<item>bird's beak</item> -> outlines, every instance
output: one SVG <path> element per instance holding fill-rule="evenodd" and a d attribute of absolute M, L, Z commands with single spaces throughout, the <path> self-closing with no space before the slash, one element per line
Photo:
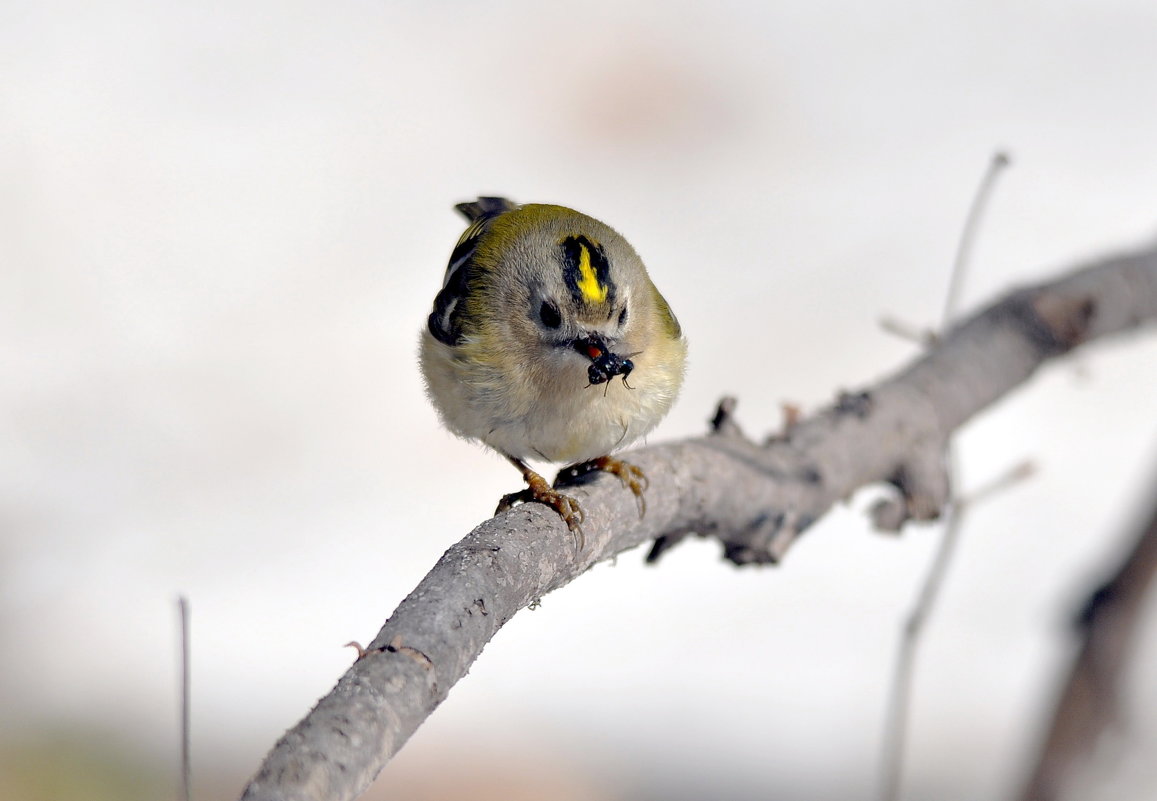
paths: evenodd
<path fill-rule="evenodd" d="M 590 332 L 574 340 L 573 345 L 576 351 L 592 362 L 588 367 L 588 379 L 590 384 L 594 385 L 606 382 L 619 375 L 623 376 L 624 382 L 635 366 L 630 359 L 624 358 L 612 351 L 604 336 L 597 332 Z"/>

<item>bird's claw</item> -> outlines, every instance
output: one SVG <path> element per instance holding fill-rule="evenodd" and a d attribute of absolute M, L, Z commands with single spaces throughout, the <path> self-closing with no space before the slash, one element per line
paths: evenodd
<path fill-rule="evenodd" d="M 644 517 L 646 512 L 646 500 L 644 494 L 649 486 L 649 481 L 642 469 L 630 463 L 608 456 L 604 456 L 567 468 L 560 473 L 560 480 L 565 476 L 567 480 L 572 480 L 595 471 L 599 471 L 611 473 L 617 476 L 625 488 L 629 489 L 635 497 L 640 518 Z"/>
<path fill-rule="evenodd" d="M 507 511 L 517 503 L 538 502 L 546 505 L 555 510 L 567 525 L 574 538 L 576 554 L 585 549 L 585 537 L 581 525 L 585 518 L 585 514 L 576 499 L 559 492 L 549 485 L 545 479 L 531 470 L 526 477 L 528 487 L 520 491 L 504 495 L 500 501 L 496 510 L 496 514 Z"/>

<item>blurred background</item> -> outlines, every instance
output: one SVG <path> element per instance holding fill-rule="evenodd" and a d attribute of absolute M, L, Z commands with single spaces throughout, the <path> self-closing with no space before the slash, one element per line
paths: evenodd
<path fill-rule="evenodd" d="M 1147 0 L 1069 2 L 596 2 L 555 7 L 526 0 L 470 2 L 40 2 L 4 0 L 0 12 L 0 788 L 3 798 L 152 799 L 177 795 L 177 594 L 192 602 L 194 791 L 200 800 L 235 798 L 272 743 L 326 693 L 355 657 L 342 643 L 368 639 L 447 547 L 485 517 L 519 479 L 501 459 L 442 431 L 422 392 L 415 344 L 462 223 L 450 206 L 484 192 L 575 206 L 618 227 L 643 256 L 690 336 L 691 363 L 681 400 L 651 441 L 701 434 L 719 396 L 738 395 L 740 424 L 759 434 L 779 426 L 781 401 L 809 410 L 900 367 L 917 349 L 878 328 L 885 314 L 922 326 L 938 322 L 958 233 L 989 156 L 999 147 L 1013 154 L 977 242 L 963 309 L 1092 257 L 1149 242 L 1157 233 L 1157 6 Z M 734 569 L 708 541 L 687 542 L 652 569 L 634 552 L 597 568 L 510 622 L 371 791 L 380 799 L 870 799 L 874 794 L 885 693 L 898 631 L 938 535 L 926 526 L 889 539 L 868 531 L 869 490 L 815 526 L 779 569 Z M 1065 626 L 1084 594 L 1114 563 L 1152 489 L 1157 465 L 1157 339 L 1151 330 L 1052 365 L 960 436 L 965 492 L 1030 457 L 1040 474 L 975 509 L 919 663 L 905 798 L 946 800 L 1007 798 L 1026 770 L 1071 644 Z M 1142 799 L 1157 781 L 1157 622 L 1152 602 L 1129 682 L 1126 731 L 1108 741 L 1080 781 L 1080 799 Z"/>

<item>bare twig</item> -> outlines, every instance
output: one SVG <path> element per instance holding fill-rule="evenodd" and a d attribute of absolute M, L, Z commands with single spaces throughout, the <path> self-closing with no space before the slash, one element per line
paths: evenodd
<path fill-rule="evenodd" d="M 915 661 L 925 623 L 933 611 L 954 553 L 961 527 L 963 507 L 958 498 L 947 504 L 941 539 L 900 638 L 886 715 L 882 750 L 881 801 L 893 801 L 899 797 L 906 743 L 912 683 Z M 946 330 L 956 315 L 960 296 L 970 264 L 970 255 L 979 230 L 979 225 L 998 176 L 1011 162 L 1006 154 L 998 151 L 991 159 L 971 205 L 958 245 L 942 315 L 941 332 Z M 955 488 L 961 473 L 955 448 L 949 443 L 946 448 L 945 466 L 949 488 Z"/>
<path fill-rule="evenodd" d="M 957 509 L 947 513 L 941 537 L 900 636 L 888 699 L 884 737 L 882 741 L 883 763 L 880 798 L 884 801 L 891 801 L 899 797 L 906 751 L 909 714 L 916 658 L 925 624 L 933 611 L 955 550 L 962 518 Z"/>
<path fill-rule="evenodd" d="M 943 534 L 901 635 L 889 698 L 889 716 L 884 739 L 884 765 L 882 797 L 887 800 L 899 797 L 900 784 L 907 727 L 907 721 L 916 657 L 926 622 L 934 609 L 955 552 L 966 511 L 976 503 L 1031 476 L 1033 471 L 1030 463 L 1024 462 L 968 496 L 953 500 L 951 512 L 946 515 Z"/>
<path fill-rule="evenodd" d="M 1031 776 L 1020 796 L 1021 801 L 1050 801 L 1060 797 L 1064 782 L 1073 767 L 1090 755 L 1099 736 L 1117 718 L 1119 682 L 1140 617 L 1144 598 L 1157 570 L 1157 507 L 1156 503 L 1139 535 L 1118 571 L 1106 582 L 1091 593 L 1078 619 L 1081 645 L 1057 701 L 1050 726 Z M 1157 493 L 1150 491 L 1149 498 L 1157 498 Z"/>
<path fill-rule="evenodd" d="M 330 694 L 276 744 L 245 791 L 244 798 L 290 801 L 351 799 L 361 792 L 463 675 L 498 629 L 522 608 L 585 572 L 592 564 L 656 538 L 693 532 L 721 540 L 726 557 L 741 565 L 779 560 L 796 537 L 829 509 L 868 483 L 887 482 L 899 489 L 896 497 L 872 509 L 876 525 L 898 527 L 908 520 L 935 519 L 949 495 L 942 462 L 948 437 L 970 418 L 1028 379 L 1043 363 L 1089 341 L 1157 321 L 1157 246 L 1139 252 L 1100 261 L 1053 281 L 1015 291 L 962 322 L 905 369 L 864 391 L 843 394 L 835 404 L 795 424 L 782 436 L 758 445 L 727 426 L 720 433 L 635 450 L 627 457 L 650 478 L 647 516 L 639 519 L 632 496 L 610 475 L 568 490 L 586 509 L 586 550 L 576 553 L 567 529 L 554 511 L 528 503 L 487 521 L 450 548 L 390 618 Z"/>
<path fill-rule="evenodd" d="M 981 502 L 1010 488 L 1014 485 L 1033 477 L 1038 469 L 1031 460 L 1025 460 L 1016 464 L 1008 470 L 992 479 L 987 483 L 973 490 L 967 495 L 957 500 L 961 507 L 969 509 Z"/>
<path fill-rule="evenodd" d="M 991 197 L 996 181 L 1000 175 L 1012 162 L 1005 152 L 998 152 L 993 155 L 972 203 L 960 238 L 941 318 L 941 331 L 947 328 L 957 316 L 961 293 L 971 260 L 971 252 L 978 234 L 979 226 Z"/>
<path fill-rule="evenodd" d="M 180 789 L 180 797 L 182 801 L 190 801 L 191 797 L 190 721 L 190 702 L 191 696 L 189 606 L 188 601 L 184 596 L 180 596 L 177 603 L 178 609 L 180 641 L 180 692 L 181 696 L 180 723 L 180 768 L 181 772 Z"/>
<path fill-rule="evenodd" d="M 904 340 L 908 341 L 923 347 L 932 347 L 936 343 L 938 336 L 933 330 L 918 327 L 910 323 L 891 316 L 885 316 L 879 319 L 879 324 L 884 331 Z"/>

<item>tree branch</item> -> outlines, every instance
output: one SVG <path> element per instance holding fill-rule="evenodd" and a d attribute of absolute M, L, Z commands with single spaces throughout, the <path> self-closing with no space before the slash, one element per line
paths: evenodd
<path fill-rule="evenodd" d="M 1080 645 L 1058 698 L 1050 726 L 1031 776 L 1019 798 L 1023 801 L 1049 801 L 1061 797 L 1065 782 L 1079 763 L 1090 756 L 1099 737 L 1118 717 L 1120 683 L 1142 614 L 1146 594 L 1157 570 L 1157 507 L 1155 503 L 1145 524 L 1115 574 L 1090 594 L 1078 619 Z"/>
<path fill-rule="evenodd" d="M 632 497 L 613 476 L 598 474 L 571 492 L 585 509 L 586 550 L 576 555 L 566 526 L 554 512 L 538 504 L 525 504 L 483 523 L 452 547 L 385 623 L 377 637 L 325 698 L 278 742 L 244 792 L 244 800 L 310 801 L 355 798 L 446 696 L 498 629 L 522 608 L 585 572 L 592 564 L 654 539 L 653 559 L 691 532 L 721 540 L 726 557 L 737 564 L 777 562 L 797 537 L 833 505 L 869 483 L 888 482 L 899 490 L 897 497 L 877 504 L 871 512 L 877 527 L 897 531 L 906 521 L 935 519 L 949 494 L 944 458 L 947 437 L 971 417 L 1026 380 L 1041 364 L 1086 342 L 1157 320 L 1157 245 L 1136 253 L 1097 262 L 1051 282 L 1017 290 L 951 329 L 933 347 L 900 372 L 864 391 L 841 394 L 836 403 L 758 445 L 741 435 L 728 406 L 722 404 L 710 435 L 636 450 L 627 457 L 650 477 L 646 516 L 640 520 Z"/>

